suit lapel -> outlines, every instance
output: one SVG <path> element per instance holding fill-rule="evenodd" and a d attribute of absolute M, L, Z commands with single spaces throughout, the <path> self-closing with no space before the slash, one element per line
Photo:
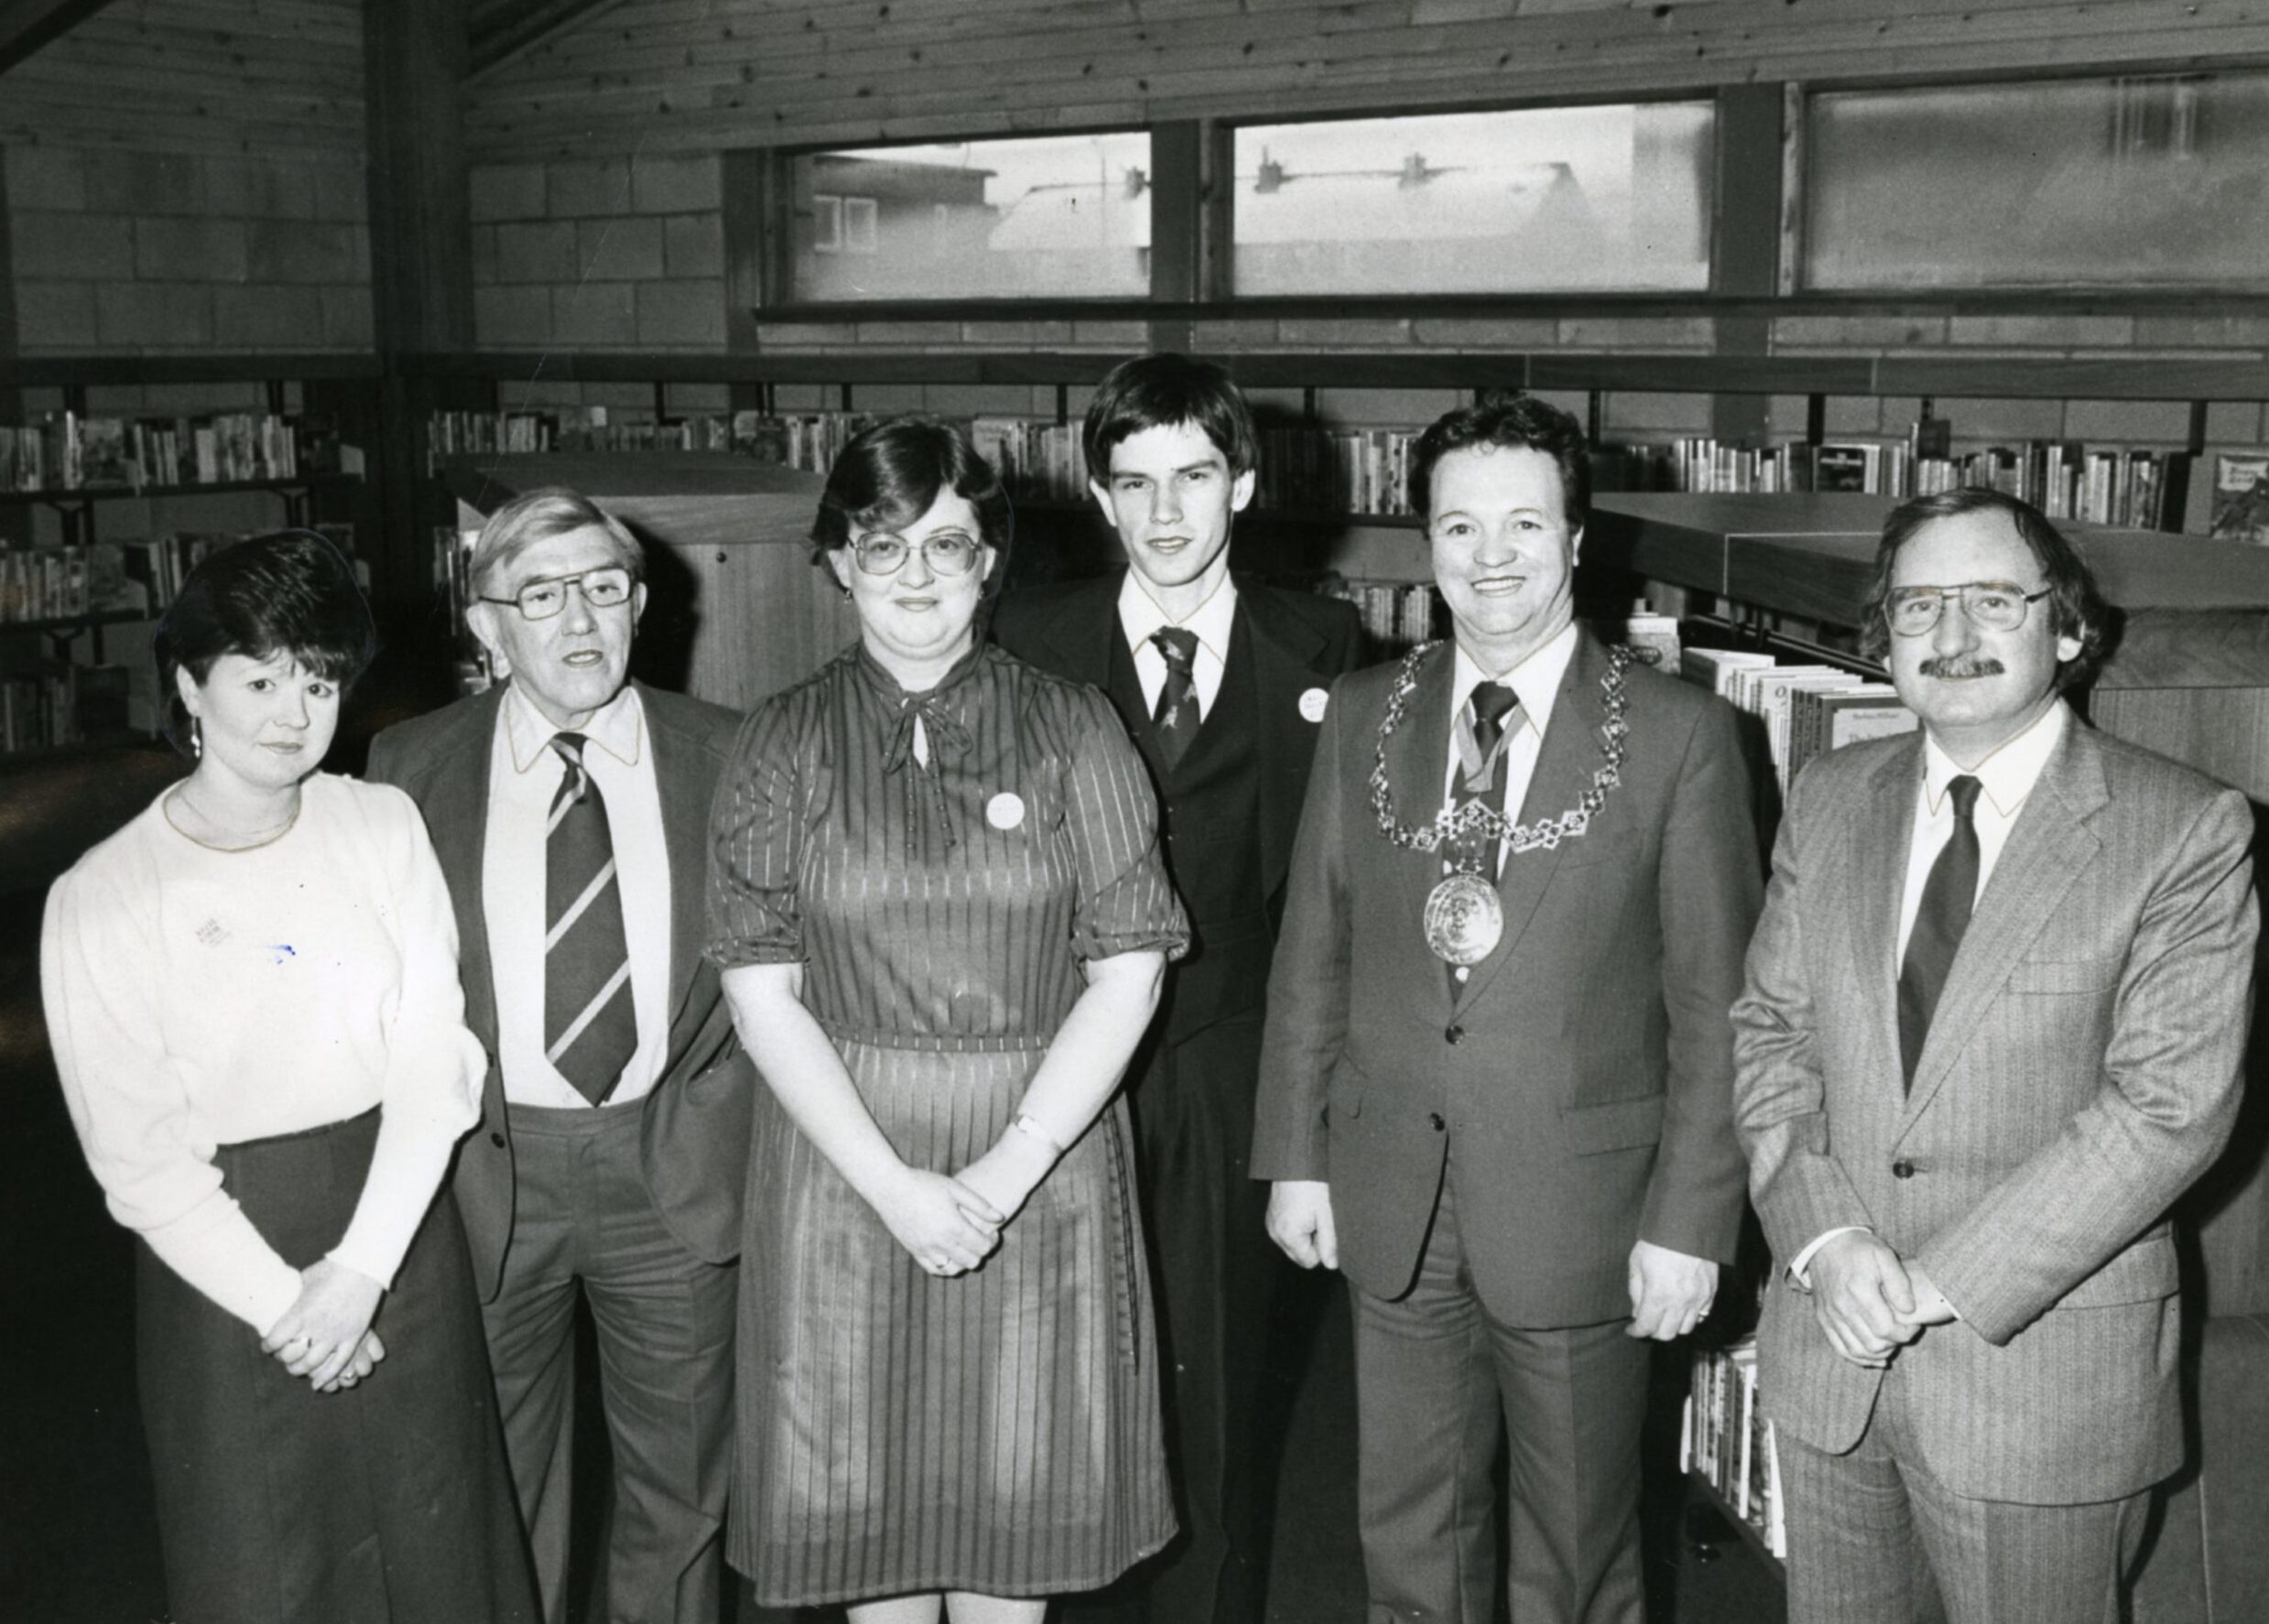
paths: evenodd
<path fill-rule="evenodd" d="M 671 904 L 670 964 L 667 1006 L 673 1029 L 682 1012 L 700 961 L 706 914 L 707 834 L 711 784 L 706 784 L 701 742 L 672 725 L 652 690 L 640 684 L 639 691 L 654 756 L 654 768 L 670 878 Z"/>
<path fill-rule="evenodd" d="M 1440 807 L 1447 768 L 1450 724 L 1449 696 L 1454 667 L 1453 644 L 1444 640 L 1422 659 L 1414 689 L 1404 709 L 1404 720 L 1385 743 L 1386 766 L 1395 817 L 1404 827 L 1417 828 L 1430 823 Z M 1424 919 L 1426 898 L 1439 876 L 1439 854 L 1406 852 L 1374 836 L 1376 847 L 1400 877 L 1395 888 L 1403 916 L 1393 924 L 1417 951 L 1425 951 Z M 1364 760 L 1361 769 L 1367 783 L 1371 762 Z"/>
<path fill-rule="evenodd" d="M 2080 872 L 2093 864 L 2101 842 L 2084 824 L 2108 799 L 2096 742 L 2075 717 L 2066 719 L 2066 734 L 2029 796 L 1981 896 L 1955 958 L 1909 1092 L 1905 1120 L 1908 1124 L 1927 1107 L 2025 947 L 2038 937 Z"/>
<path fill-rule="evenodd" d="M 497 1022 L 483 883 L 494 733 L 505 687 L 499 683 L 461 712 L 461 724 L 430 752 L 425 793 L 418 797 L 439 863 L 449 886 L 458 926 L 461 980 L 465 991 L 467 1025 L 494 1054 L 497 1042 Z"/>
<path fill-rule="evenodd" d="M 1886 1062 L 1889 1076 L 1898 1076 L 1901 1062 L 1896 1008 L 1898 922 L 1914 828 L 1914 810 L 1921 771 L 1922 735 L 1917 731 L 1907 748 L 1891 752 L 1868 779 L 1845 830 L 1840 883 L 1845 888 L 1835 914 L 1844 924 L 1862 1026 Z"/>
<path fill-rule="evenodd" d="M 1259 838 L 1264 894 L 1274 895 L 1287 870 L 1291 839 L 1300 811 L 1296 786 L 1295 748 L 1301 731 L 1313 729 L 1298 709 L 1301 696 L 1310 688 L 1327 685 L 1311 667 L 1323 638 L 1306 623 L 1281 611 L 1265 588 L 1240 580 L 1232 643 L 1243 638 L 1250 650 L 1259 740 Z"/>

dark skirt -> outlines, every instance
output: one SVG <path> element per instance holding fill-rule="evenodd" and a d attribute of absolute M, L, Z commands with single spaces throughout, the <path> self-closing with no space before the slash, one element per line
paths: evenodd
<path fill-rule="evenodd" d="M 178 1624 L 386 1624 L 534 1619 L 533 1590 L 508 1476 L 465 1239 L 446 1186 L 416 1237 L 375 1322 L 388 1356 L 356 1387 L 321 1394 L 260 1349 L 258 1334 L 181 1280 L 146 1247 L 138 1248 L 137 1342 L 139 1378 L 172 1614 Z M 343 1234 L 364 1186 L 378 1128 L 375 1111 L 324 1130 L 222 1148 L 214 1160 L 231 1194 L 270 1245 L 297 1269 L 317 1261 Z"/>

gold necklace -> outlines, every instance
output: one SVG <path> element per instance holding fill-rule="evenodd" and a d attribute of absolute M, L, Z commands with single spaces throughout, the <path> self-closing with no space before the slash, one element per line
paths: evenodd
<path fill-rule="evenodd" d="M 175 789 L 161 805 L 169 827 L 205 850 L 226 853 L 253 850 L 277 841 L 295 826 L 303 802 L 303 796 L 295 794 L 291 809 L 283 820 L 243 838 L 240 844 L 221 844 L 202 838 L 183 827 L 174 815 L 173 803 L 177 800 L 208 828 L 217 829 L 223 826 L 190 800 L 184 786 Z"/>

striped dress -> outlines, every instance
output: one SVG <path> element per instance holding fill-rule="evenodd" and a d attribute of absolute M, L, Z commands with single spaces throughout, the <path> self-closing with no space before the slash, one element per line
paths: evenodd
<path fill-rule="evenodd" d="M 1115 1099 L 1043 1183 L 981 1270 L 952 1279 L 927 1274 L 765 1091 L 760 1091 L 750 1168 L 739 1331 L 739 1423 L 728 1555 L 769 1607 L 951 1589 L 1027 1597 L 1099 1586 L 1165 1543 L 1175 1530 L 1162 1449 L 1155 1338 L 1124 1104 Z M 1103 696 L 980 646 L 928 695 L 909 696 L 859 647 L 753 713 L 722 782 L 711 830 L 711 953 L 722 966 L 802 961 L 804 1002 L 830 1035 L 879 1127 L 908 1164 L 950 1173 L 975 1160 L 1006 1128 L 1048 1045 L 1084 987 L 1080 961 L 1186 946 L 1186 926 L 1156 849 L 1155 801 L 1140 762 Z M 912 749 L 919 716 L 928 765 Z"/>

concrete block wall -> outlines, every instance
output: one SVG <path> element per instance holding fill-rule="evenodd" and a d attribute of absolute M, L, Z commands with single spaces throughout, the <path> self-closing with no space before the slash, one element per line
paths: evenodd
<path fill-rule="evenodd" d="M 366 352 L 374 342 L 365 179 L 358 159 L 336 153 L 211 155 L 124 148 L 14 144 L 4 150 L 19 352 L 22 355 L 169 354 L 205 352 Z"/>
<path fill-rule="evenodd" d="M 484 350 L 610 350 L 716 352 L 726 346 L 724 250 L 721 203 L 721 160 L 713 155 L 477 165 L 470 172 L 476 345 Z M 597 403 L 603 396 L 586 392 L 557 404 Z"/>

